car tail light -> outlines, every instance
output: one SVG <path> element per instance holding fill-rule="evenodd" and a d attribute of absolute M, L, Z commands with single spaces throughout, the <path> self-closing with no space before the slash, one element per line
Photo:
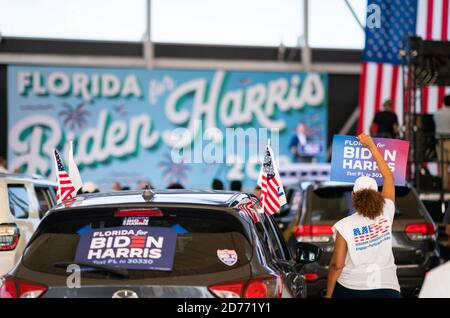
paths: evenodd
<path fill-rule="evenodd" d="M 318 279 L 318 274 L 316 273 L 305 273 L 304 275 L 303 273 L 304 279 L 305 277 L 306 282 L 310 282 L 314 281 Z"/>
<path fill-rule="evenodd" d="M 322 224 L 317 224 L 315 225 L 299 225 L 294 228 L 294 234 L 299 242 L 329 242 L 333 234 L 332 225 Z"/>
<path fill-rule="evenodd" d="M 209 289 L 214 295 L 220 298 L 280 298 L 282 294 L 282 281 L 280 276 L 265 276 L 258 278 L 254 278 L 248 281 L 243 281 L 226 283 L 210 286 Z"/>
<path fill-rule="evenodd" d="M 405 227 L 404 231 L 407 235 L 409 239 L 414 240 L 423 240 L 433 238 L 436 234 L 436 229 L 434 224 L 432 223 L 417 223 L 415 224 L 407 224 Z"/>
<path fill-rule="evenodd" d="M 10 251 L 15 249 L 19 241 L 20 236 L 20 232 L 19 229 L 16 224 L 12 223 L 10 224 L 0 224 L 0 251 Z"/>
<path fill-rule="evenodd" d="M 233 283 L 227 283 L 216 285 L 210 286 L 209 289 L 214 295 L 220 298 L 240 298 L 242 294 L 242 291 L 244 283 L 240 282 L 237 282 Z"/>
<path fill-rule="evenodd" d="M 47 289 L 47 287 L 43 285 L 31 282 L 28 282 L 11 277 L 7 276 L 0 280 L 0 298 L 37 298 L 41 296 Z"/>
<path fill-rule="evenodd" d="M 153 209 L 122 209 L 115 213 L 114 217 L 132 217 L 136 216 L 137 217 L 141 216 L 148 217 L 161 217 L 164 215 L 163 214 L 161 210 L 156 208 L 151 208 Z"/>

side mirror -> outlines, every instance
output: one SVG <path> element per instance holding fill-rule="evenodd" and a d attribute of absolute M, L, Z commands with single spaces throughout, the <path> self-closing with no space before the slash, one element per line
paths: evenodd
<path fill-rule="evenodd" d="M 302 264 L 314 263 L 320 259 L 322 253 L 322 249 L 319 247 L 315 245 L 307 243 L 301 243 L 301 242 L 296 244 L 296 259 L 297 263 Z"/>

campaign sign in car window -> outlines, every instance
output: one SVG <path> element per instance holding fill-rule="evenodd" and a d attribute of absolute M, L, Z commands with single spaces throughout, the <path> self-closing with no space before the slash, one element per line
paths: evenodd
<path fill-rule="evenodd" d="M 176 232 L 170 228 L 139 226 L 127 226 L 125 227 L 118 227 L 98 229 L 91 229 L 82 233 L 79 242 L 76 253 L 76 262 L 88 262 L 100 265 L 106 265 L 138 270 L 157 270 L 168 271 L 172 270 L 176 243 Z"/>

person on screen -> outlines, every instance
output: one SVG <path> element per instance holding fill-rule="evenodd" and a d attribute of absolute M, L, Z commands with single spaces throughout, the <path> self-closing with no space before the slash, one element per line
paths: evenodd
<path fill-rule="evenodd" d="M 306 163 L 312 161 L 312 157 L 304 153 L 303 148 L 308 144 L 309 140 L 307 134 L 307 126 L 301 121 L 297 126 L 296 130 L 296 134 L 293 136 L 289 145 L 289 149 L 293 156 L 294 162 L 302 162 Z"/>
<path fill-rule="evenodd" d="M 399 137 L 399 129 L 398 118 L 396 114 L 393 110 L 393 104 L 392 100 L 386 100 L 383 104 L 383 111 L 377 112 L 373 120 L 371 128 L 371 135 L 376 137 L 387 138 L 395 138 Z"/>
<path fill-rule="evenodd" d="M 375 179 L 365 176 L 360 177 L 356 180 L 353 188 L 352 203 L 355 213 L 340 220 L 333 227 L 333 232 L 335 236 L 335 243 L 334 252 L 329 266 L 326 297 L 331 298 L 400 298 L 400 290 L 392 248 L 392 227 L 395 211 L 395 185 L 394 176 L 370 136 L 362 134 L 357 137 L 362 145 L 369 149 L 375 160 L 383 177 L 383 186 L 382 193 L 378 192 L 378 187 Z"/>

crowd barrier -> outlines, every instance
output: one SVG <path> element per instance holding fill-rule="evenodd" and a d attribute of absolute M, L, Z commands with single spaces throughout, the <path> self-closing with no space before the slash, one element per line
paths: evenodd
<path fill-rule="evenodd" d="M 279 170 L 280 176 L 284 185 L 286 186 L 309 180 L 326 181 L 330 180 L 331 163 L 293 163 L 291 164 L 287 164 L 280 166 Z"/>

